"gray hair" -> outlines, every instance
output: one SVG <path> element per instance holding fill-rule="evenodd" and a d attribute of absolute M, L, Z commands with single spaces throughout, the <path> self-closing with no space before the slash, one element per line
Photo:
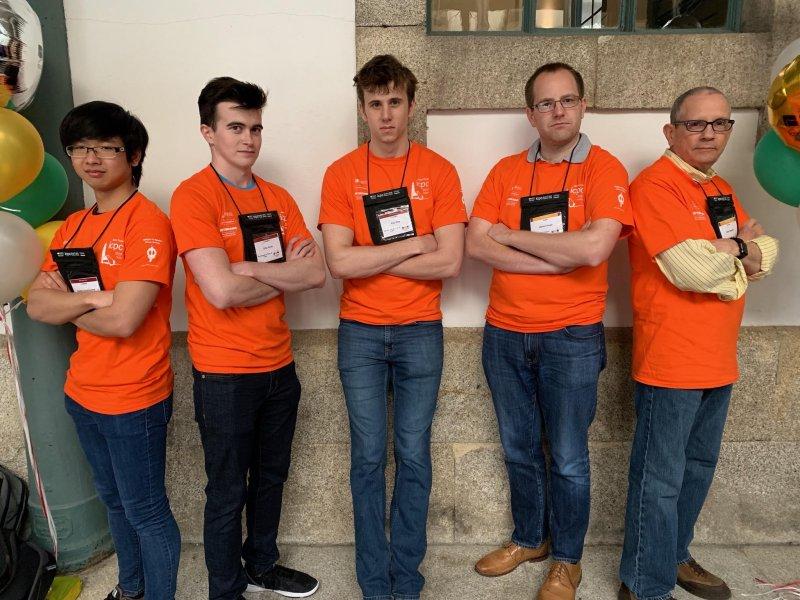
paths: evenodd
<path fill-rule="evenodd" d="M 670 113 L 670 123 L 674 123 L 678 120 L 678 116 L 683 105 L 686 99 L 694 95 L 703 93 L 712 94 L 718 94 L 724 97 L 724 93 L 716 88 L 709 86 L 700 86 L 689 89 L 676 98 L 672 106 Z"/>

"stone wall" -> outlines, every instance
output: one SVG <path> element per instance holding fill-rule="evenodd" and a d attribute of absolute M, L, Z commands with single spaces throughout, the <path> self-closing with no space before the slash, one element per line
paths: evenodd
<path fill-rule="evenodd" d="M 800 327 L 744 328 L 738 348 L 743 377 L 735 389 L 717 476 L 697 530 L 697 541 L 722 544 L 800 543 L 800 404 Z M 498 543 L 510 534 L 508 487 L 493 409 L 480 363 L 480 330 L 449 328 L 445 330 L 445 368 L 433 431 L 434 481 L 428 529 L 431 544 Z M 295 332 L 295 354 L 303 390 L 290 479 L 286 491 L 281 537 L 286 542 L 309 544 L 340 544 L 353 542 L 352 511 L 348 478 L 349 440 L 347 416 L 336 366 L 335 331 L 330 329 Z M 630 330 L 607 330 L 608 366 L 601 378 L 597 417 L 591 429 L 592 486 L 593 502 L 588 542 L 595 544 L 619 543 L 622 538 L 629 449 L 633 431 L 632 386 L 630 379 Z M 173 355 L 176 374 L 175 409 L 169 439 L 168 490 L 185 542 L 202 542 L 203 489 L 205 482 L 202 453 L 192 408 L 191 373 L 184 334 L 176 334 Z M 20 471 L 25 467 L 15 401 L 6 362 L 0 371 L 0 462 Z M 390 450 L 389 491 L 393 469 Z"/>
<path fill-rule="evenodd" d="M 712 85 L 727 93 L 734 108 L 760 108 L 765 103 L 771 61 L 786 45 L 800 35 L 800 11 L 796 0 L 745 0 L 743 8 L 742 33 L 685 34 L 559 35 L 471 35 L 457 36 L 427 35 L 425 23 L 425 0 L 391 3 L 381 0 L 356 0 L 356 49 L 358 67 L 375 54 L 392 53 L 412 69 L 420 81 L 417 99 L 417 117 L 411 122 L 412 139 L 425 140 L 425 113 L 435 109 L 503 109 L 524 107 L 523 85 L 535 68 L 548 61 L 567 61 L 581 72 L 586 82 L 586 96 L 590 108 L 616 110 L 657 109 L 669 108 L 677 94 L 693 86 Z M 361 123 L 360 138 L 365 139 L 366 131 Z"/>

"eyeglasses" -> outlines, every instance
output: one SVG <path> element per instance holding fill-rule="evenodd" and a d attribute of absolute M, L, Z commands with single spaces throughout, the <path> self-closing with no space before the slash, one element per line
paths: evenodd
<path fill-rule="evenodd" d="M 731 119 L 717 119 L 713 121 L 697 120 L 674 121 L 672 125 L 684 125 L 687 131 L 692 132 L 704 132 L 708 125 L 712 126 L 713 131 L 718 132 L 723 132 L 731 130 L 735 121 Z"/>
<path fill-rule="evenodd" d="M 581 102 L 581 98 L 577 96 L 567 96 L 557 100 L 547 100 L 534 104 L 533 107 L 539 112 L 550 112 L 554 110 L 556 103 L 559 103 L 563 109 L 571 109 L 576 107 Z"/>
<path fill-rule="evenodd" d="M 111 159 L 115 158 L 117 154 L 125 151 L 125 147 L 107 146 L 95 146 L 71 145 L 66 147 L 66 152 L 69 157 L 74 158 L 86 158 L 91 150 L 98 159 Z"/>

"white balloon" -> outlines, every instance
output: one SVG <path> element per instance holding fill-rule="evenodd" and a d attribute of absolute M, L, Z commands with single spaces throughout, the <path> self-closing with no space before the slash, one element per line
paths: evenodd
<path fill-rule="evenodd" d="M 34 229 L 23 219 L 10 213 L 0 211 L 0 272 L 0 304 L 14 300 L 33 280 L 37 276 L 43 261 L 43 248 Z"/>
<path fill-rule="evenodd" d="M 778 56 L 774 62 L 771 69 L 770 82 L 775 78 L 782 69 L 792 61 L 795 57 L 800 55 L 800 37 L 789 44 Z"/>

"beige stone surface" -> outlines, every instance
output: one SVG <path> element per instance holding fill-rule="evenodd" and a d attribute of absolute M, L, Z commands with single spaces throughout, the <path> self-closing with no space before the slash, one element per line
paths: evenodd
<path fill-rule="evenodd" d="M 426 0 L 407 0 L 403 2 L 387 2 L 383 0 L 359 0 L 356 4 L 356 27 L 368 26 L 393 27 L 415 25 L 424 25 L 426 17 Z"/>
<path fill-rule="evenodd" d="M 615 36 L 600 36 L 597 57 L 597 94 L 595 104 L 597 108 L 619 109 L 668 108 L 679 94 L 694 86 L 711 85 L 725 92 L 734 107 L 760 107 L 763 103 L 768 81 L 772 39 L 769 33 L 738 34 L 740 33 L 686 35 L 674 34 Z"/>

